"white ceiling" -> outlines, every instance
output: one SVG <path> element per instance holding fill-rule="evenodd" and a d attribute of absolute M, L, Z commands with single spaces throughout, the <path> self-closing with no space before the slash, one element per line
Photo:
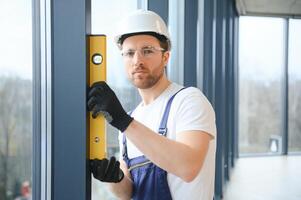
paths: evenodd
<path fill-rule="evenodd" d="M 239 15 L 268 16 L 280 16 L 297 17 L 301 17 L 301 0 L 234 0 L 236 1 L 236 5 Z"/>

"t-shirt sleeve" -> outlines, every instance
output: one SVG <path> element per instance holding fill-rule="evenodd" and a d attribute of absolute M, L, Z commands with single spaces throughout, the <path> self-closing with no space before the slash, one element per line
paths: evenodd
<path fill-rule="evenodd" d="M 182 94 L 177 106 L 176 117 L 175 116 L 176 124 L 176 133 L 192 130 L 198 130 L 206 132 L 214 137 L 216 136 L 215 113 L 210 103 L 200 90 L 196 88 L 188 88 L 184 90 Z"/>

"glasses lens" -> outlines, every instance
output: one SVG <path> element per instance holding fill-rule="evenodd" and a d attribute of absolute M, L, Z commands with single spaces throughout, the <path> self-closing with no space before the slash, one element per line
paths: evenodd
<path fill-rule="evenodd" d="M 151 57 L 155 52 L 154 48 L 152 48 L 146 47 L 148 48 L 144 48 L 140 50 L 142 56 L 143 55 L 145 57 Z"/>
<path fill-rule="evenodd" d="M 141 56 L 148 58 L 152 57 L 156 52 L 157 51 L 164 51 L 164 49 L 159 47 L 147 46 L 145 47 L 144 47 L 140 49 L 136 50 L 132 49 L 126 50 L 122 52 L 122 56 L 126 58 L 133 58 L 136 52 L 137 50 L 139 54 L 140 53 Z"/>

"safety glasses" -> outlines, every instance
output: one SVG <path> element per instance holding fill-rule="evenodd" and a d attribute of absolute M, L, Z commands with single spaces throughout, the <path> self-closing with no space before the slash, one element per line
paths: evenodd
<path fill-rule="evenodd" d="M 145 58 L 149 58 L 153 57 L 156 53 L 160 51 L 162 52 L 166 51 L 166 50 L 160 47 L 146 46 L 139 49 L 133 49 L 123 50 L 121 54 L 124 58 L 128 59 L 132 59 L 136 53 L 137 51 L 139 54 L 139 55 Z"/>

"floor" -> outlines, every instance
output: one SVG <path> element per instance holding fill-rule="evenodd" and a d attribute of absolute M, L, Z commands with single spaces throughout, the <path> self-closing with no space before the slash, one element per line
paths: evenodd
<path fill-rule="evenodd" d="M 231 175 L 230 180 L 225 187 L 223 200 L 301 200 L 301 156 L 293 156 L 289 156 L 257 157 L 239 158 L 236 163 Z"/>

